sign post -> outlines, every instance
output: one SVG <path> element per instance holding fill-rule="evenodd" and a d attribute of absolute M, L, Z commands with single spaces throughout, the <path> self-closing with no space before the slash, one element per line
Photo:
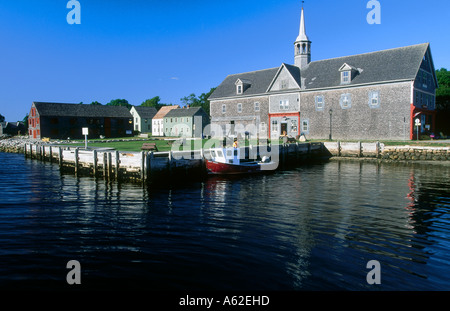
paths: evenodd
<path fill-rule="evenodd" d="M 85 137 L 85 149 L 87 149 L 87 137 L 89 133 L 89 129 L 87 127 L 83 127 L 85 128 L 82 128 L 82 133 Z"/>
<path fill-rule="evenodd" d="M 419 140 L 419 129 L 421 125 L 420 119 L 418 118 L 416 119 L 415 120 L 415 124 L 417 131 L 417 140 Z"/>

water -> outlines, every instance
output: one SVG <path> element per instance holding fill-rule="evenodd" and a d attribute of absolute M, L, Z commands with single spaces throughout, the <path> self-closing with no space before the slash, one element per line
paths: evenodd
<path fill-rule="evenodd" d="M 57 165 L 26 159 L 21 155 L 0 153 L 0 289 L 65 289 L 77 286 L 81 289 L 250 290 L 450 290 L 449 264 L 450 258 L 450 166 L 385 164 L 333 161 L 323 164 L 307 165 L 291 170 L 268 175 L 234 178 L 215 177 L 202 181 L 179 180 L 172 185 L 153 185 L 149 189 L 136 184 L 117 184 L 91 178 L 61 175 Z M 81 285 L 67 285 L 66 277 L 70 270 L 65 266 L 69 260 L 79 260 L 81 267 Z M 365 266 L 371 259 L 380 262 L 381 285 L 369 285 L 366 278 L 371 269 Z"/>

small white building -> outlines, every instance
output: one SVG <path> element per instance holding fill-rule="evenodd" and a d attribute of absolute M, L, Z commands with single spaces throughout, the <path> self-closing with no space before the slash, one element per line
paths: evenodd
<path fill-rule="evenodd" d="M 166 114 L 173 109 L 178 109 L 179 107 L 178 105 L 175 105 L 171 106 L 163 106 L 156 114 L 153 118 L 152 121 L 152 136 L 164 136 L 164 126 L 163 119 Z"/>

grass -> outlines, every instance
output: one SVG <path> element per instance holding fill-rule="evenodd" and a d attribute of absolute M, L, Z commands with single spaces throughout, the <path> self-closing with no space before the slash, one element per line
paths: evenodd
<path fill-rule="evenodd" d="M 122 151 L 132 151 L 137 152 L 141 151 L 142 143 L 155 142 L 159 152 L 170 151 L 174 147 L 178 150 L 197 150 L 201 148 L 207 149 L 221 146 L 222 141 L 218 139 L 204 139 L 200 142 L 199 140 L 187 140 L 186 145 L 181 147 L 178 145 L 173 146 L 174 140 L 163 140 L 161 139 L 157 140 L 151 138 L 144 140 L 117 141 L 121 139 L 130 139 L 129 138 L 117 138 L 109 142 L 99 142 L 101 139 L 93 139 L 88 141 L 88 147 L 102 147 L 113 148 Z M 450 147 L 450 143 L 443 143 L 436 141 L 396 141 L 384 140 L 386 141 L 379 141 L 387 146 L 402 145 L 421 146 Z M 257 145 L 257 141 L 252 139 L 245 141 L 245 145 Z M 307 142 L 326 142 L 330 140 L 310 140 Z M 84 148 L 84 141 L 79 140 L 79 146 Z M 361 140 L 361 142 L 376 142 L 373 140 L 366 140 L 368 141 Z M 280 145 L 282 142 L 280 139 Z M 351 140 L 347 141 L 351 143 Z"/>

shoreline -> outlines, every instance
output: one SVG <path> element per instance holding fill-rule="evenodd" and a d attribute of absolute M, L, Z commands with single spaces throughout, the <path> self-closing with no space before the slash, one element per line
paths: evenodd
<path fill-rule="evenodd" d="M 405 141 L 405 145 L 383 145 L 383 149 L 378 156 L 350 156 L 343 154 L 338 154 L 329 150 L 330 156 L 329 160 L 334 161 L 340 160 L 343 161 L 375 162 L 384 163 L 400 163 L 411 164 L 418 163 L 432 165 L 450 165 L 450 147 L 444 147 L 438 146 L 434 147 L 426 146 L 414 146 Z M 19 137 L 14 137 L 0 138 L 0 152 L 24 154 L 25 146 L 30 144 L 44 146 L 51 146 L 76 144 L 77 142 L 65 140 L 56 140 L 49 143 L 23 136 Z M 325 143 L 324 146 L 326 150 Z"/>

